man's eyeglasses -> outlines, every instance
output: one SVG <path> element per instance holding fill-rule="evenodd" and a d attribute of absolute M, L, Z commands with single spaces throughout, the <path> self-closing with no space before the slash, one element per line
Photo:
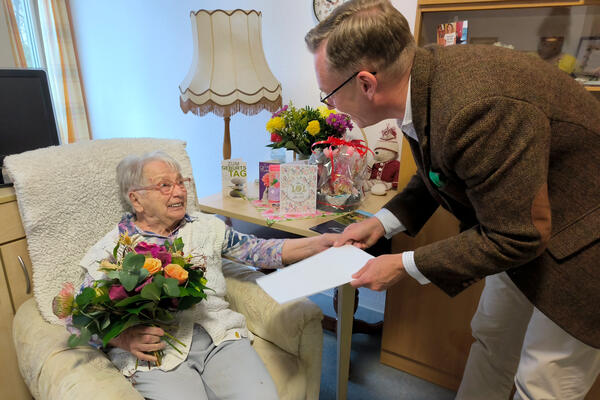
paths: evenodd
<path fill-rule="evenodd" d="M 144 190 L 156 190 L 160 191 L 164 195 L 168 195 L 172 193 L 175 186 L 179 187 L 183 190 L 187 191 L 189 185 L 191 181 L 191 178 L 180 178 L 174 182 L 166 180 L 153 185 L 146 186 L 137 188 L 131 190 L 132 192 Z"/>
<path fill-rule="evenodd" d="M 336 88 L 328 94 L 326 94 L 322 92 L 320 94 L 320 101 L 326 105 L 330 106 L 328 99 L 332 96 L 350 81 L 358 75 L 361 71 L 357 71 Z M 371 72 L 372 75 L 376 75 L 376 72 Z"/>

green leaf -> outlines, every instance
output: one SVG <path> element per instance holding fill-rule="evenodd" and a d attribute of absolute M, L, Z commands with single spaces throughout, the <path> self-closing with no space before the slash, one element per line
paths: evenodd
<path fill-rule="evenodd" d="M 164 309 L 158 308 L 156 311 L 156 319 L 163 322 L 168 322 L 173 320 L 174 318 L 172 314 L 168 311 Z"/>
<path fill-rule="evenodd" d="M 111 322 L 110 315 L 111 314 L 107 314 L 105 318 L 100 327 L 101 330 L 103 331 L 107 329 Z"/>
<path fill-rule="evenodd" d="M 137 286 L 139 275 L 128 270 L 123 269 L 125 270 L 120 271 L 119 274 L 119 280 L 120 282 L 124 287 L 126 291 L 130 291 L 132 290 Z"/>
<path fill-rule="evenodd" d="M 160 275 L 158 274 L 153 277 L 153 284 L 154 282 L 157 286 L 162 287 L 166 279 L 163 275 Z"/>
<path fill-rule="evenodd" d="M 171 258 L 171 263 L 179 265 L 183 267 L 185 267 L 186 263 L 183 257 L 176 256 Z"/>
<path fill-rule="evenodd" d="M 161 292 L 161 288 L 157 286 L 153 281 L 152 283 L 148 284 L 142 288 L 141 293 L 142 298 L 151 300 L 155 301 L 159 301 L 160 299 Z"/>
<path fill-rule="evenodd" d="M 86 327 L 82 327 L 80 332 L 79 339 L 79 343 L 83 345 L 84 344 L 88 344 L 92 334 Z"/>
<path fill-rule="evenodd" d="M 172 297 L 176 297 L 180 296 L 180 291 L 177 280 L 173 278 L 167 278 L 164 284 L 163 285 L 164 291 L 165 289 L 166 294 Z"/>
<path fill-rule="evenodd" d="M 76 314 L 78 315 L 73 315 L 72 321 L 73 325 L 79 328 L 81 328 L 89 324 L 92 320 L 92 318 L 82 314 Z"/>
<path fill-rule="evenodd" d="M 119 244 L 118 240 L 113 250 L 113 255 L 115 260 L 119 259 L 118 258 L 117 256 L 118 254 L 118 250 L 120 246 L 120 242 Z"/>
<path fill-rule="evenodd" d="M 119 301 L 120 302 L 115 303 L 115 307 L 117 307 L 121 308 L 126 306 L 132 303 L 142 299 L 142 296 L 138 294 L 137 295 L 131 296 Z"/>
<path fill-rule="evenodd" d="M 84 289 L 83 290 L 75 299 L 77 304 L 80 308 L 84 308 L 86 306 L 93 300 L 96 295 L 96 293 L 94 289 L 89 287 Z"/>
<path fill-rule="evenodd" d="M 197 297 L 189 296 L 190 297 L 180 298 L 179 303 L 177 307 L 178 310 L 183 310 L 187 309 L 201 301 L 202 299 L 201 297 Z"/>
<path fill-rule="evenodd" d="M 152 308 L 155 304 L 152 302 L 147 302 L 135 308 L 129 308 L 125 310 L 128 312 L 128 313 L 138 315 L 142 310 Z"/>
<path fill-rule="evenodd" d="M 174 246 L 176 251 L 178 251 L 183 250 L 184 246 L 183 239 L 180 237 L 179 237 L 175 239 L 173 243 Z"/>
<path fill-rule="evenodd" d="M 145 256 L 142 254 L 137 254 L 133 253 L 128 253 L 125 257 L 123 261 L 123 270 L 132 271 L 139 271 L 144 264 L 145 260 Z"/>
<path fill-rule="evenodd" d="M 117 320 L 111 324 L 111 326 L 109 330 L 103 338 L 102 337 L 103 343 L 103 347 L 107 347 L 106 346 L 110 340 L 119 335 L 124 329 L 125 321 L 123 320 Z"/>
<path fill-rule="evenodd" d="M 74 348 L 72 347 L 76 347 L 80 345 L 80 338 L 79 336 L 75 334 L 71 334 L 69 337 L 67 342 L 69 347 Z"/>
<path fill-rule="evenodd" d="M 108 278 L 113 279 L 118 279 L 120 271 L 116 270 L 111 270 L 104 273 L 106 274 Z"/>

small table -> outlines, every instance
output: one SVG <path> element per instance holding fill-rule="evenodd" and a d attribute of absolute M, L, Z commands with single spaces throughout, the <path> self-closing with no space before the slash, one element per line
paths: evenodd
<path fill-rule="evenodd" d="M 308 229 L 318 224 L 336 218 L 338 215 L 286 221 L 278 221 L 270 225 L 260 213 L 249 201 L 239 198 L 224 197 L 219 193 L 199 199 L 199 207 L 202 212 L 217 214 L 255 224 L 260 225 L 306 237 L 319 235 L 319 233 Z M 354 308 L 355 290 L 349 283 L 338 287 L 337 333 L 337 376 L 336 399 L 343 400 L 347 399 L 347 385 L 349 374 L 350 353 Z M 368 193 L 360 209 L 372 213 L 378 212 L 398 191 L 390 191 L 384 196 L 375 196 Z"/>

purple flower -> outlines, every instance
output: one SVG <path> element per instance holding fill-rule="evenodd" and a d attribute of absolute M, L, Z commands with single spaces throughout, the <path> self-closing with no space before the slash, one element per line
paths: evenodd
<path fill-rule="evenodd" d="M 129 297 L 125 289 L 122 285 L 112 285 L 109 290 L 109 298 L 113 301 L 117 301 Z"/>
<path fill-rule="evenodd" d="M 145 286 L 153 281 L 153 276 L 150 276 L 149 278 L 144 281 L 144 282 L 134 289 L 136 293 L 140 293 L 144 286 Z"/>

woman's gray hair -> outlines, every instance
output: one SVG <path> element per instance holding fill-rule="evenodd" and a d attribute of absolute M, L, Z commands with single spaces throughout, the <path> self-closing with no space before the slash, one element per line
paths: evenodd
<path fill-rule="evenodd" d="M 351 73 L 365 69 L 381 72 L 388 70 L 392 76 L 400 76 L 407 72 L 411 65 L 416 49 L 415 41 L 407 21 L 403 15 L 387 0 L 352 0 L 344 3 L 338 7 L 324 20 L 308 32 L 304 39 L 310 52 L 315 53 L 326 40 L 326 59 L 333 70 L 342 73 Z"/>
<path fill-rule="evenodd" d="M 138 187 L 145 186 L 148 182 L 144 182 L 143 173 L 143 169 L 145 165 L 153 161 L 161 161 L 166 163 L 178 172 L 181 172 L 181 168 L 178 162 L 168 154 L 162 151 L 153 151 L 155 152 L 146 153 L 142 155 L 129 155 L 119 162 L 116 168 L 116 178 L 120 193 L 121 199 L 124 205 L 132 211 L 133 209 L 129 197 L 129 192 Z"/>

